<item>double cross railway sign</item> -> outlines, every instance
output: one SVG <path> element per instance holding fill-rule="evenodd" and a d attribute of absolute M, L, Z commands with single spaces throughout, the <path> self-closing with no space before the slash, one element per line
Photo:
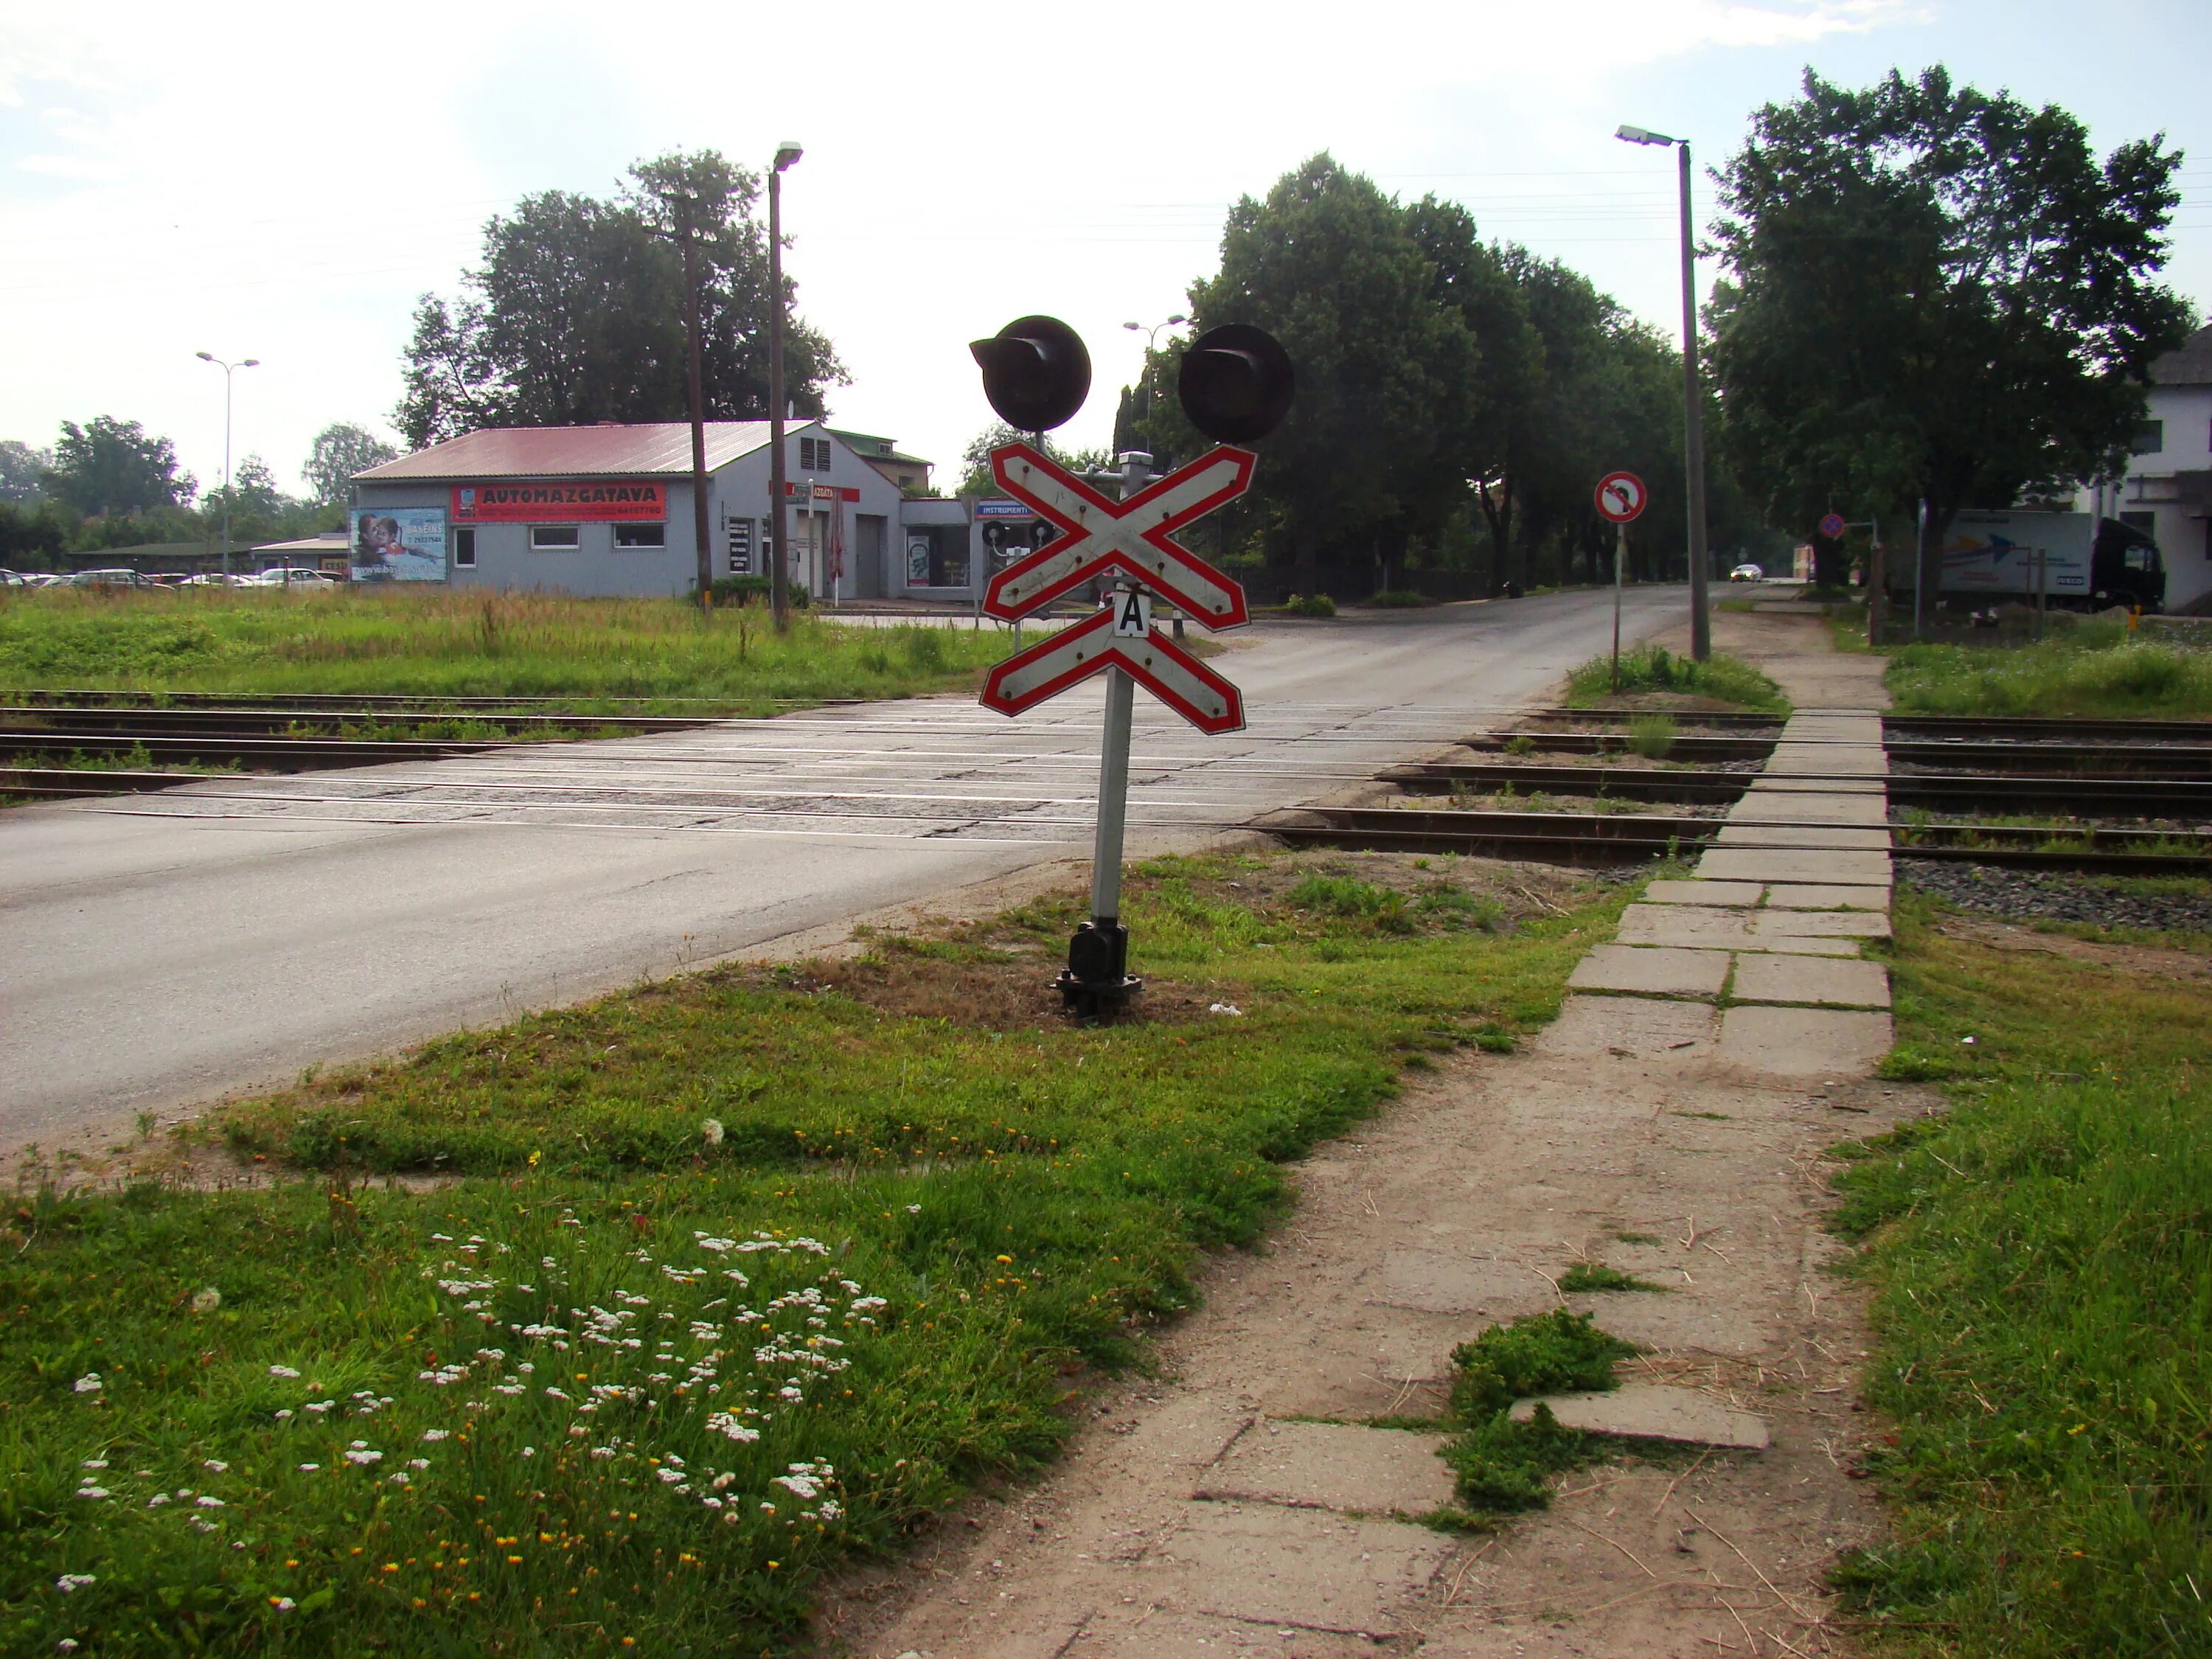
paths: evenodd
<path fill-rule="evenodd" d="M 1201 732 L 1217 735 L 1243 729 L 1245 716 L 1239 690 L 1152 625 L 1156 597 L 1216 631 L 1243 626 L 1251 619 L 1243 587 L 1176 540 L 1176 533 L 1247 491 L 1257 457 L 1231 444 L 1260 438 L 1284 417 L 1291 395 L 1291 368 L 1278 343 L 1257 328 L 1230 325 L 1200 337 L 1185 350 L 1178 389 L 1187 415 L 1218 447 L 1115 501 L 1044 453 L 1041 430 L 1072 417 L 1089 389 L 1089 357 L 1079 337 L 1055 319 L 1032 316 L 973 346 L 992 405 L 1012 426 L 1039 432 L 1037 443 L 1012 442 L 992 451 L 993 472 L 1000 488 L 1055 529 L 1052 539 L 991 580 L 982 609 L 995 618 L 1014 623 L 1091 583 L 1109 584 L 1106 603 L 1094 613 L 1003 660 L 987 676 L 981 703 L 1011 717 L 1101 673 L 1107 678 L 1091 919 L 1076 931 L 1059 987 L 1068 1006 L 1085 1017 L 1111 1017 L 1141 985 L 1126 973 L 1127 933 L 1118 915 L 1133 688 L 1139 684 Z M 1151 458 L 1125 457 L 1125 481 Z"/>
<path fill-rule="evenodd" d="M 1255 459 L 1250 453 L 1222 446 L 1116 504 L 1027 444 L 1012 444 L 993 452 L 994 471 L 1001 486 L 1060 531 L 1054 540 L 992 579 L 983 609 L 1001 620 L 1017 621 L 1086 582 L 1111 576 L 1121 583 L 1109 607 L 999 664 L 988 677 L 981 701 L 1000 713 L 1014 715 L 1096 674 L 1121 669 L 1197 728 L 1213 735 L 1239 730 L 1244 724 L 1242 700 L 1236 688 L 1149 623 L 1155 593 L 1215 630 L 1243 626 L 1250 620 L 1243 587 L 1174 540 L 1173 533 L 1249 489 Z"/>

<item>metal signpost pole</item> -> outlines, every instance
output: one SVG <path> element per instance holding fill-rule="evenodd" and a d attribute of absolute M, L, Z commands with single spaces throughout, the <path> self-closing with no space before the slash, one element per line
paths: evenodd
<path fill-rule="evenodd" d="M 1880 536 L 1878 518 L 1869 515 L 1870 540 L 1868 568 L 1868 629 L 1869 647 L 1879 647 L 1884 643 L 1883 635 L 1886 618 L 1886 573 L 1883 546 Z"/>
<path fill-rule="evenodd" d="M 1916 641 L 1924 640 L 1926 615 L 1929 608 L 1927 599 L 1928 576 L 1927 536 L 1928 511 L 1926 500 L 1923 498 L 1918 503 L 1915 564 L 1914 632 Z"/>
<path fill-rule="evenodd" d="M 1119 914 L 1134 684 L 1128 673 L 1117 667 L 1109 669 L 1106 678 L 1104 720 L 1091 908 L 1094 928 L 1115 941 L 1115 972 L 1126 971 Z"/>
<path fill-rule="evenodd" d="M 1617 526 L 1614 564 L 1612 658 L 1612 689 L 1617 694 L 1620 687 L 1620 661 L 1623 573 L 1625 561 L 1626 526 L 1625 522 Z"/>

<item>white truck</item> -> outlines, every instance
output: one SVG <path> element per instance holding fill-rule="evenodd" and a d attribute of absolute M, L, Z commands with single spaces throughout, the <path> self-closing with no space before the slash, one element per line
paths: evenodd
<path fill-rule="evenodd" d="M 2130 605 L 2154 613 L 2162 605 L 2166 578 L 2157 544 L 2142 531 L 2112 519 L 2094 520 L 2088 514 L 2016 510 L 2002 512 L 1961 512 L 1955 515 L 1938 549 L 1941 559 L 1940 598 L 1949 599 L 2031 602 L 2040 590 L 2050 604 L 2090 610 Z M 1911 596 L 1917 582 L 1910 541 L 1887 552 L 1887 585 L 1893 592 Z"/>

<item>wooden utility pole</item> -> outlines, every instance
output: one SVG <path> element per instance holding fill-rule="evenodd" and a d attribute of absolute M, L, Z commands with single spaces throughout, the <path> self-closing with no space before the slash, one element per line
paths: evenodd
<path fill-rule="evenodd" d="M 678 228 L 683 257 L 688 346 L 688 389 L 691 435 L 693 511 L 699 605 L 703 612 L 711 612 L 714 567 L 704 441 L 702 350 L 692 198 L 687 191 L 678 204 Z"/>

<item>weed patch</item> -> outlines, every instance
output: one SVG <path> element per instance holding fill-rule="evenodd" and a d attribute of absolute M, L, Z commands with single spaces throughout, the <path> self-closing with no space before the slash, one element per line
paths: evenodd
<path fill-rule="evenodd" d="M 2038 643 L 2009 647 L 1928 644 L 1906 645 L 1894 651 L 1884 678 L 1899 713 L 2101 718 L 2212 718 L 2212 654 L 2188 646 L 2147 640 L 2113 623 L 2086 622 Z"/>
<path fill-rule="evenodd" d="M 1717 653 L 1704 662 L 1671 653 L 1662 647 L 1651 646 L 1623 653 L 1620 659 L 1620 692 L 1614 692 L 1613 659 L 1609 655 L 1593 658 L 1574 670 L 1569 678 L 1567 705 L 1593 708 L 1619 695 L 1674 694 L 1737 709 L 1787 714 L 1790 706 L 1776 683 L 1747 662 Z"/>
<path fill-rule="evenodd" d="M 1527 1422 L 1515 1422 L 1510 1413 L 1516 1401 L 1541 1395 L 1613 1389 L 1614 1364 L 1637 1350 L 1595 1328 L 1591 1317 L 1560 1309 L 1492 1328 L 1454 1351 L 1449 1413 L 1462 1431 L 1441 1450 L 1453 1469 L 1460 1499 L 1477 1513 L 1508 1514 L 1547 1505 L 1549 1476 L 1591 1460 L 1607 1443 L 1561 1425 L 1540 1402 Z"/>

